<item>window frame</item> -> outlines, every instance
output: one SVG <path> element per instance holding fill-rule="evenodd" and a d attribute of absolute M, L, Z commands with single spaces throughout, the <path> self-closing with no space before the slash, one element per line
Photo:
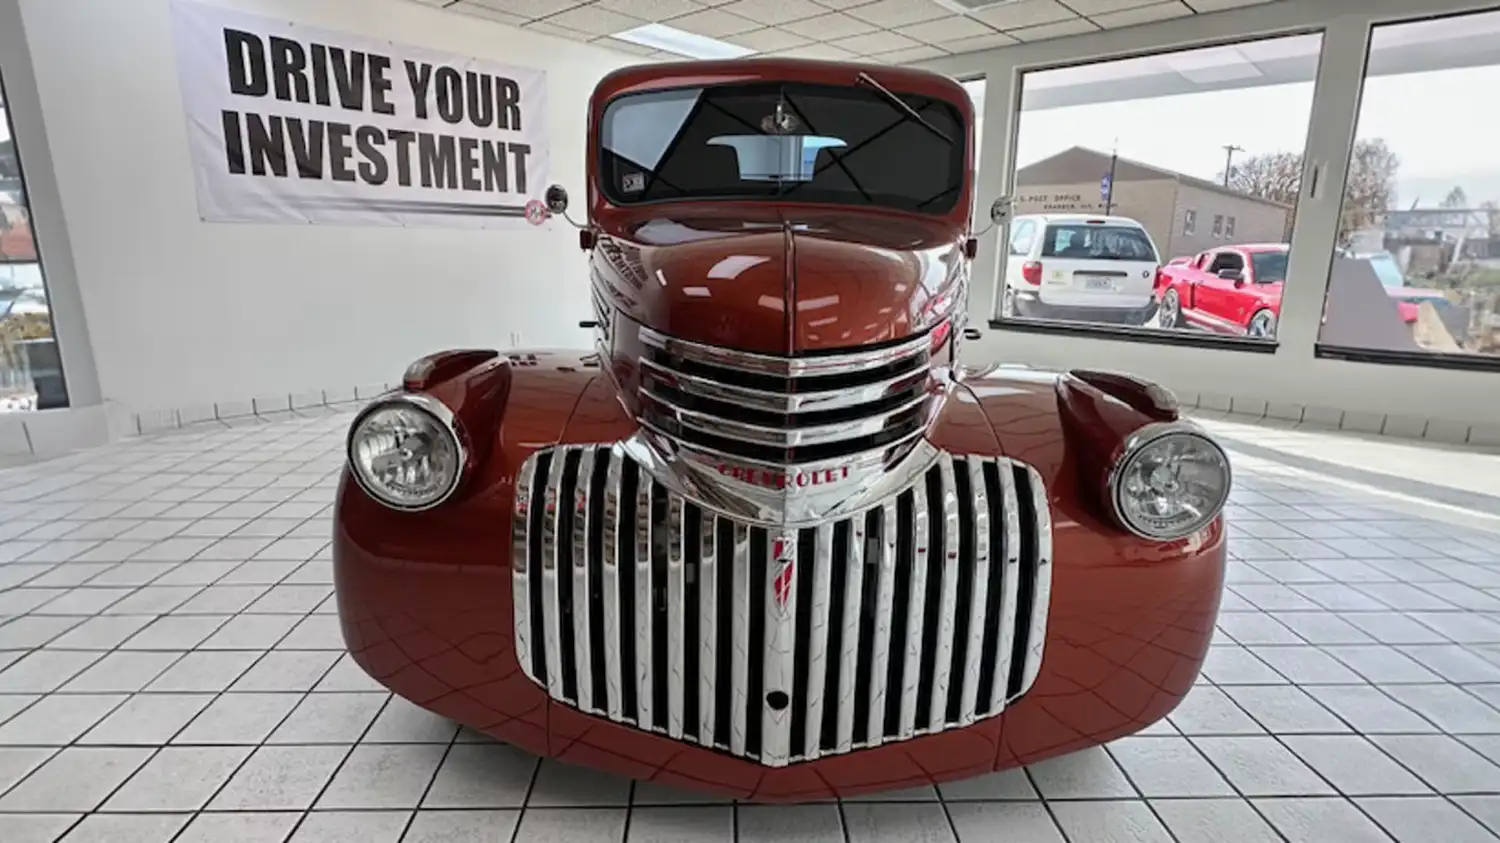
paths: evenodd
<path fill-rule="evenodd" d="M 1197 214 L 1196 209 L 1184 209 L 1184 215 L 1182 233 L 1183 236 L 1194 236 L 1196 232 Z"/>

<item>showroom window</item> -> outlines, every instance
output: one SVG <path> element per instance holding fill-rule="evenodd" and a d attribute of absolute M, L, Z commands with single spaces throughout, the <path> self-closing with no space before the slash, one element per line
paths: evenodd
<path fill-rule="evenodd" d="M 3 83 L 0 79 L 0 412 L 67 407 L 67 397 L 39 255 L 34 238 L 23 172 L 14 139 L 10 113 L 5 100 Z"/>
<path fill-rule="evenodd" d="M 1320 355 L 1394 359 L 1403 362 L 1490 368 L 1500 361 L 1500 157 L 1488 108 L 1474 106 L 1474 92 L 1500 90 L 1500 64 L 1492 47 L 1500 38 L 1500 11 L 1373 26 L 1345 194 L 1319 337 Z"/>
<path fill-rule="evenodd" d="M 1013 239 L 1001 271 L 1000 324 L 1039 330 L 1109 332 L 1162 341 L 1239 344 L 1248 348 L 1274 348 L 1284 272 L 1260 275 L 1260 266 L 1285 265 L 1300 183 L 1323 35 L 1310 33 L 1026 72 L 1022 76 L 1014 161 L 1012 227 L 1030 221 L 1037 229 L 1023 254 Z M 1209 252 L 1231 251 L 1240 269 L 1214 267 Z"/>

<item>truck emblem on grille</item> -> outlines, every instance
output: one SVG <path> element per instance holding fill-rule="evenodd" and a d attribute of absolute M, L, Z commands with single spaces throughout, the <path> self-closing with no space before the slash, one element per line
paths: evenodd
<path fill-rule="evenodd" d="M 728 463 L 720 463 L 715 467 L 721 475 L 750 485 L 781 490 L 837 484 L 850 476 L 850 465 L 835 466 L 831 468 L 790 472 L 782 472 Z"/>
<path fill-rule="evenodd" d="M 786 617 L 794 580 L 796 564 L 794 539 L 786 536 L 779 536 L 772 541 L 772 557 L 777 567 L 773 583 L 774 601 L 779 616 Z"/>

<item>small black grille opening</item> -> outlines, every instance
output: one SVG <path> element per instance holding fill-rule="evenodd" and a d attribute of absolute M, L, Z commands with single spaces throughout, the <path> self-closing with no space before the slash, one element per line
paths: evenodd
<path fill-rule="evenodd" d="M 827 624 L 827 636 L 822 716 L 820 748 L 824 751 L 832 751 L 838 746 L 838 707 L 836 703 L 847 692 L 840 684 L 840 667 L 844 644 L 845 613 L 852 610 L 845 599 L 849 569 L 850 523 L 846 520 L 837 523 L 833 531 L 831 552 L 830 601 Z"/>
<path fill-rule="evenodd" d="M 652 710 L 654 725 L 659 729 L 667 729 L 669 711 L 668 660 L 668 615 L 667 558 L 670 533 L 666 489 L 659 483 L 653 482 L 651 486 L 651 561 L 650 568 L 652 604 L 650 619 L 652 630 Z"/>
<path fill-rule="evenodd" d="M 696 505 L 685 505 L 683 534 L 684 566 L 684 634 L 683 638 L 684 660 L 683 724 L 686 735 L 698 736 L 700 727 L 699 708 L 699 684 L 701 648 L 697 645 L 700 640 L 702 577 L 702 512 Z M 712 737 L 704 735 L 699 740 Z"/>
<path fill-rule="evenodd" d="M 941 474 L 936 467 L 927 473 L 928 533 L 926 544 L 928 548 L 921 631 L 922 638 L 916 711 L 917 728 L 923 728 L 930 724 L 936 678 L 936 662 L 942 603 L 943 583 L 947 567 L 947 556 L 944 544 L 944 490 Z"/>
<path fill-rule="evenodd" d="M 637 663 L 636 640 L 635 632 L 643 620 L 637 613 L 636 598 L 636 565 L 638 520 L 643 513 L 638 512 L 637 502 L 641 478 L 638 466 L 633 460 L 627 460 L 622 467 L 619 505 L 621 528 L 617 537 L 618 545 L 619 596 L 621 607 L 619 624 L 622 673 L 621 688 L 622 716 L 633 723 L 639 719 L 637 680 L 634 667 Z"/>
<path fill-rule="evenodd" d="M 768 567 L 768 534 L 764 528 L 753 528 L 750 532 L 749 606 L 748 677 L 746 740 L 746 755 L 759 759 L 762 749 L 762 714 L 764 703 L 764 678 L 765 616 L 767 595 L 766 574 Z"/>
<path fill-rule="evenodd" d="M 715 718 L 713 743 L 720 746 L 728 746 L 730 742 L 734 685 L 732 668 L 734 655 L 733 635 L 735 622 L 733 599 L 734 570 L 736 562 L 735 529 L 733 523 L 720 517 L 716 522 L 715 537 L 715 549 L 717 573 L 717 638 L 715 650 L 717 664 L 715 668 Z"/>
<path fill-rule="evenodd" d="M 969 471 L 972 462 L 955 462 L 955 490 L 958 502 L 959 532 L 959 544 L 958 551 L 960 560 L 975 560 L 972 564 L 958 564 L 958 575 L 954 632 L 953 665 L 966 665 L 972 655 L 969 651 L 970 626 L 977 566 L 982 563 L 975 559 L 976 545 L 975 492 L 972 487 Z M 962 714 L 963 690 L 965 677 L 961 671 L 956 671 L 950 681 L 945 721 L 951 724 L 959 721 Z M 999 607 L 990 607 L 985 614 L 1000 613 Z"/>
<path fill-rule="evenodd" d="M 587 511 L 588 530 L 587 541 L 588 622 L 590 663 L 587 667 L 587 680 L 590 684 L 592 700 L 598 705 L 604 705 L 608 694 L 605 664 L 606 642 L 604 627 L 605 604 L 602 579 L 602 560 L 606 529 L 606 492 L 611 453 L 608 449 L 600 448 L 594 454 Z"/>
<path fill-rule="evenodd" d="M 903 683 L 905 647 L 901 643 L 906 641 L 908 633 L 908 606 L 910 599 L 913 556 L 913 496 L 909 491 L 900 495 L 897 502 L 898 522 L 894 584 L 891 612 L 891 644 L 888 658 L 884 721 L 884 733 L 886 737 L 898 737 L 900 729 L 900 711 Z"/>
<path fill-rule="evenodd" d="M 880 584 L 880 561 L 882 557 L 885 531 L 894 529 L 894 525 L 883 524 L 883 510 L 871 510 L 863 516 L 866 543 L 864 547 L 861 609 L 859 621 L 859 648 L 857 653 L 854 691 L 864 697 L 855 701 L 853 730 L 856 741 L 863 740 L 869 735 L 871 716 L 868 691 L 871 687 L 875 634 Z"/>
<path fill-rule="evenodd" d="M 1003 700 L 997 699 L 997 663 L 1003 615 L 1004 573 L 1004 562 L 1008 549 L 1004 542 L 1004 517 L 1002 507 L 1004 500 L 999 471 L 993 463 L 985 462 L 982 472 L 988 500 L 993 502 L 989 528 L 990 546 L 990 568 L 986 591 L 987 606 L 997 609 L 987 613 L 982 642 L 982 651 L 977 708 L 980 713 L 992 712 Z M 1000 678 L 1000 682 L 1008 681 L 1008 676 Z"/>
<path fill-rule="evenodd" d="M 540 455 L 535 466 L 527 516 L 529 535 L 539 537 L 544 534 L 544 522 L 549 516 L 545 493 L 553 463 L 551 452 L 546 452 Z M 543 579 L 543 542 L 533 540 L 528 543 L 528 580 L 531 585 L 529 597 L 531 616 L 539 621 L 543 616 L 543 596 L 541 587 Z M 546 660 L 546 639 L 544 634 L 532 634 L 531 639 L 533 671 L 544 686 L 550 681 Z"/>
<path fill-rule="evenodd" d="M 563 696 L 570 701 L 577 701 L 577 670 L 573 613 L 578 610 L 574 598 L 573 557 L 574 539 L 575 500 L 579 464 L 582 452 L 570 451 L 564 459 L 557 503 L 556 560 L 556 577 L 559 593 L 560 667 L 562 674 Z"/>
<path fill-rule="evenodd" d="M 1034 527 L 1036 510 L 1029 476 L 1023 468 L 1014 467 L 1014 474 L 1018 500 L 1017 511 L 1022 525 L 1020 555 L 1021 560 L 1017 593 L 1016 624 L 1011 659 L 1011 667 L 1006 690 L 1006 699 L 1014 698 L 1021 692 L 1025 669 L 1026 654 L 1030 646 L 1029 636 L 1030 620 L 1032 614 L 1037 573 L 1037 535 Z"/>
<path fill-rule="evenodd" d="M 812 605 L 817 563 L 816 552 L 816 530 L 807 529 L 799 531 L 797 542 L 797 557 L 794 585 L 796 593 L 795 616 L 796 641 L 808 642 L 811 636 Z M 808 723 L 805 715 L 810 679 L 808 674 L 810 651 L 808 645 L 795 648 L 793 655 L 794 664 L 791 703 L 794 707 L 790 740 L 793 755 L 800 754 L 805 746 Z"/>

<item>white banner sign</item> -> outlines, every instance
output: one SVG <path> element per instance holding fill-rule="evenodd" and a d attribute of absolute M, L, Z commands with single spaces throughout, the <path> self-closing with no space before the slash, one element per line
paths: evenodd
<path fill-rule="evenodd" d="M 548 108 L 545 71 L 449 55 L 351 34 L 322 30 L 209 5 L 179 0 L 173 3 L 174 36 L 201 217 L 208 221 L 390 225 L 437 225 L 474 228 L 505 228 L 541 222 L 549 168 Z"/>

